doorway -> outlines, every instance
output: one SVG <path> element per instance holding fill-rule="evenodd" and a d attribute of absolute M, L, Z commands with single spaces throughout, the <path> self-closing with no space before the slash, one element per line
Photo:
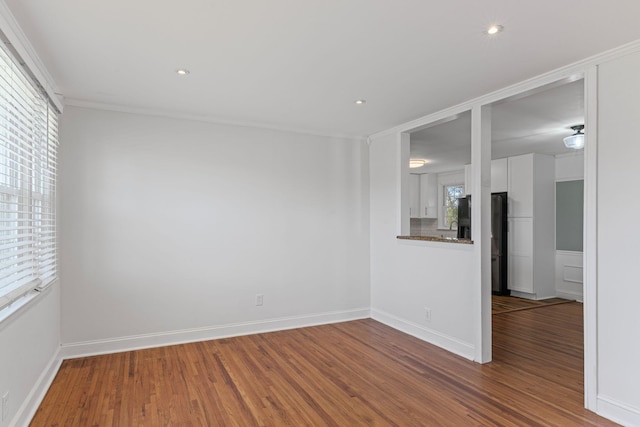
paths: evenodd
<path fill-rule="evenodd" d="M 509 169 L 507 184 L 509 188 L 508 243 L 508 279 L 510 294 L 497 303 L 514 312 L 565 303 L 571 300 L 584 301 L 584 248 L 585 176 L 585 150 L 566 147 L 562 140 L 576 132 L 571 127 L 586 123 L 586 87 L 584 78 L 573 78 L 556 82 L 519 95 L 504 99 L 491 105 L 492 120 L 491 155 L 492 162 L 506 158 Z M 527 189 L 531 191 L 533 199 L 523 199 L 518 193 Z M 492 166 L 491 185 L 494 186 L 494 172 Z M 582 334 L 582 343 L 586 342 Z"/>

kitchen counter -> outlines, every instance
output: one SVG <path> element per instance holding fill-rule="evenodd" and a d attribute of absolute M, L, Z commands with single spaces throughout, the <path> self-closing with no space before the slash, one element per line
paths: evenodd
<path fill-rule="evenodd" d="M 473 240 L 468 239 L 464 239 L 453 237 L 428 236 L 427 236 L 397 236 L 397 239 L 410 240 L 432 241 L 439 242 L 451 243 L 462 244 L 473 244 Z"/>

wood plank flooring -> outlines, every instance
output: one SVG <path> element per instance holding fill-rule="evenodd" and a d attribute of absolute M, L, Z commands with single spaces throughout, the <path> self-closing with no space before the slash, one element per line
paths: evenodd
<path fill-rule="evenodd" d="M 471 362 L 369 319 L 315 327 L 100 356 L 65 361 L 32 422 L 32 426 L 395 426 L 527 426 L 616 425 L 583 409 L 582 340 L 582 306 L 576 302 L 494 316 L 494 362 L 483 366 Z"/>
<path fill-rule="evenodd" d="M 570 302 L 572 301 L 570 300 L 559 298 L 553 298 L 541 300 L 532 300 L 509 296 L 492 295 L 492 314 L 499 314 L 509 312 L 529 309 L 547 305 L 562 304 Z"/>

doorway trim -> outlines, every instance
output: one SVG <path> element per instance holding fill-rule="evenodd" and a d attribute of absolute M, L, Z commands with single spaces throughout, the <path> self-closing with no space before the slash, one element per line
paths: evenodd
<path fill-rule="evenodd" d="M 587 63 L 572 69 L 560 70 L 529 81 L 518 86 L 519 91 L 499 90 L 503 96 L 499 99 L 473 105 L 474 110 L 485 110 L 498 103 L 528 95 L 535 92 L 582 79 L 584 87 L 584 102 L 586 137 L 584 153 L 584 220 L 583 237 L 584 241 L 583 256 L 583 301 L 584 382 L 584 407 L 597 413 L 598 368 L 597 351 L 597 118 L 598 61 Z M 475 276 L 481 281 L 477 285 L 478 293 L 476 317 L 477 326 L 476 361 L 483 364 L 491 361 L 491 277 L 485 273 L 491 268 L 483 247 L 479 247 L 476 256 Z M 487 171 L 483 171 L 487 149 L 484 145 L 491 144 L 490 138 L 486 138 L 483 131 L 484 122 L 472 128 L 472 153 L 478 153 L 471 163 L 479 162 L 483 167 L 472 168 L 473 181 L 481 183 L 484 188 L 491 183 Z M 490 232 L 490 221 L 481 221 L 478 216 L 476 223 L 482 224 L 481 237 L 488 236 Z M 482 205 L 489 204 L 490 192 L 482 191 L 479 184 L 475 189 L 482 195 Z M 488 153 L 490 160 L 490 147 Z"/>
<path fill-rule="evenodd" d="M 597 412 L 598 391 L 597 352 L 597 181 L 597 153 L 598 117 L 597 113 L 598 105 L 598 69 L 596 64 L 587 67 L 584 78 L 585 128 L 590 129 L 585 134 L 584 163 L 584 214 L 583 237 L 584 241 L 583 254 L 583 305 L 584 327 L 584 378 L 585 408 Z"/>

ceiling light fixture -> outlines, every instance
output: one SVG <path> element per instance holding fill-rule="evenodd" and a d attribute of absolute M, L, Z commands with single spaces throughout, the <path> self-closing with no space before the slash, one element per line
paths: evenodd
<path fill-rule="evenodd" d="M 583 130 L 585 125 L 576 125 L 570 127 L 575 133 L 572 135 L 563 139 L 565 147 L 577 150 L 583 148 L 585 143 Z"/>
<path fill-rule="evenodd" d="M 366 100 L 363 99 L 359 99 L 353 102 L 356 103 L 354 104 L 361 105 L 366 103 Z"/>
<path fill-rule="evenodd" d="M 188 69 L 179 69 L 175 71 L 177 72 L 176 73 L 181 76 L 185 76 L 191 73 L 190 72 Z"/>
<path fill-rule="evenodd" d="M 410 159 L 409 166 L 411 168 L 418 168 L 424 166 L 428 161 L 424 159 Z"/>
<path fill-rule="evenodd" d="M 494 35 L 504 30 L 504 27 L 501 25 L 492 25 L 486 30 L 486 34 L 489 35 Z"/>

